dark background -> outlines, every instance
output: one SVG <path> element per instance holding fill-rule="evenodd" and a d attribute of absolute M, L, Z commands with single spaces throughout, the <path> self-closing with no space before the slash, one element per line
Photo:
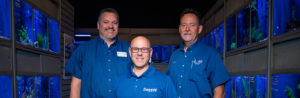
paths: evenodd
<path fill-rule="evenodd" d="M 120 22 L 119 27 L 122 28 L 177 28 L 179 24 L 179 16 L 182 10 L 186 8 L 193 8 L 200 12 L 201 16 L 204 16 L 207 11 L 212 7 L 216 0 L 182 0 L 178 1 L 176 0 L 172 1 L 156 0 L 141 0 L 137 1 L 123 0 L 122 1 L 110 0 L 68 0 L 74 6 L 75 10 L 75 28 L 96 28 L 96 24 L 100 9 L 111 7 L 109 8 L 115 8 L 119 12 L 120 18 Z"/>

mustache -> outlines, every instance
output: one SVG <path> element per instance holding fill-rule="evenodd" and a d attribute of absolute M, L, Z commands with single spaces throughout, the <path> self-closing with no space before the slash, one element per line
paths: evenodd
<path fill-rule="evenodd" d="M 110 30 L 110 29 L 114 31 L 116 30 L 113 28 L 107 28 L 104 30 Z"/>

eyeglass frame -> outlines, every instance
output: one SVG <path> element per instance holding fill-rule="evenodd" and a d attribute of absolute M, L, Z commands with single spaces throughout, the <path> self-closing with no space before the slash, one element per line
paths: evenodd
<path fill-rule="evenodd" d="M 138 53 L 140 51 L 143 53 L 149 53 L 151 50 L 151 48 L 144 47 L 140 48 L 134 47 L 130 47 L 130 51 L 133 53 Z M 132 49 L 137 49 L 137 51 L 136 52 Z M 143 50 L 144 48 L 144 52 Z"/>

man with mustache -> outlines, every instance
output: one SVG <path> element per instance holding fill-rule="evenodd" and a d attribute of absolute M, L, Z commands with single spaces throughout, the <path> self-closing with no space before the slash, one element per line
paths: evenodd
<path fill-rule="evenodd" d="M 124 74 L 128 74 L 131 63 L 131 61 L 128 53 L 129 43 L 124 42 L 117 38 L 119 23 L 119 17 L 118 13 L 115 9 L 107 8 L 100 11 L 100 14 L 98 18 L 97 27 L 99 31 L 99 37 L 89 41 L 79 46 L 75 51 L 72 56 L 67 63 L 65 69 L 72 74 L 71 88 L 70 97 L 73 98 L 92 98 L 113 97 L 113 91 L 114 83 L 119 75 Z"/>
<path fill-rule="evenodd" d="M 153 52 L 151 47 L 150 42 L 147 38 L 142 36 L 137 36 L 139 37 L 136 37 L 132 40 L 131 45 L 129 49 L 130 56 L 133 63 L 131 67 L 130 72 L 129 74 L 125 74 L 117 80 L 121 82 L 120 83 L 116 83 L 115 90 L 116 97 L 121 98 L 119 97 L 130 98 L 175 98 L 176 96 L 176 92 L 173 84 L 170 78 L 166 75 L 152 67 L 152 64 L 148 63 L 151 57 Z"/>
<path fill-rule="evenodd" d="M 180 35 L 184 42 L 179 48 L 173 52 L 168 65 L 167 73 L 171 78 L 175 86 L 179 98 L 225 98 L 224 89 L 224 84 L 229 80 L 229 76 L 227 71 L 223 64 L 219 53 L 214 49 L 200 42 L 198 36 L 201 32 L 203 28 L 199 21 L 199 16 L 198 12 L 193 9 L 187 9 L 184 10 L 181 14 L 179 29 Z"/>

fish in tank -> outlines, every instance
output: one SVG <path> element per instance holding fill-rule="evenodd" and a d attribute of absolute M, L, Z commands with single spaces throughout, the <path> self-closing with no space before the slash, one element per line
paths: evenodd
<path fill-rule="evenodd" d="M 226 51 L 234 50 L 236 47 L 236 16 L 234 16 L 236 15 L 232 16 L 226 20 Z"/>
<path fill-rule="evenodd" d="M 60 77 L 58 76 L 49 76 L 50 86 L 50 98 L 60 98 Z"/>
<path fill-rule="evenodd" d="M 59 49 L 59 40 L 60 42 L 59 35 L 59 23 L 52 19 L 53 18 L 48 18 L 49 38 L 49 51 L 52 52 L 58 53 L 60 52 Z"/>
<path fill-rule="evenodd" d="M 28 4 L 22 0 L 15 0 L 15 13 L 14 11 L 15 17 L 15 30 L 16 38 L 15 36 L 16 41 L 24 45 L 33 45 L 33 35 L 32 18 L 32 7 Z"/>
<path fill-rule="evenodd" d="M 299 89 L 300 81 L 300 74 L 273 74 L 272 77 L 272 98 L 299 98 L 300 96 L 300 87 Z"/>
<path fill-rule="evenodd" d="M 37 49 L 38 48 L 45 50 L 48 50 L 48 39 L 47 24 L 47 16 L 38 10 L 37 9 L 33 9 L 34 19 L 33 17 L 34 31 L 33 29 L 34 33 L 34 45 Z"/>
<path fill-rule="evenodd" d="M 9 40 L 11 36 L 11 24 L 10 19 L 11 21 L 10 12 L 10 0 L 1 0 L 0 3 L 0 38 Z"/>
<path fill-rule="evenodd" d="M 35 88 L 35 97 L 40 98 L 48 98 L 49 96 L 49 77 L 47 76 L 35 76 L 35 84 L 34 82 Z"/>
<path fill-rule="evenodd" d="M 250 29 L 251 33 L 251 42 L 258 42 L 266 39 L 268 34 L 267 35 L 268 29 L 268 1 L 266 0 L 254 0 L 249 4 L 251 15 L 251 25 Z"/>
<path fill-rule="evenodd" d="M 32 76 L 16 76 L 17 93 L 18 98 L 33 98 L 34 96 L 34 77 Z"/>
<path fill-rule="evenodd" d="M 12 77 L 10 76 L 0 75 L 0 82 L 1 86 L 0 89 L 1 95 L 0 93 L 0 98 L 12 98 Z"/>

